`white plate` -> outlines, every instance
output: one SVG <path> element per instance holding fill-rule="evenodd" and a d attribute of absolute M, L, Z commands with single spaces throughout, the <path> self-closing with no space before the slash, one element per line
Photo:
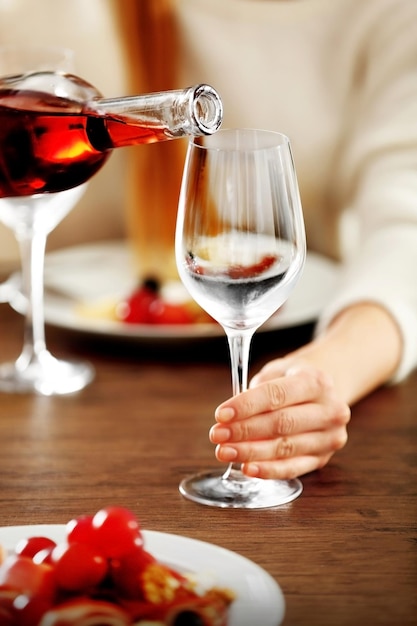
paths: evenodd
<path fill-rule="evenodd" d="M 89 304 L 94 306 L 98 303 L 121 298 L 131 293 L 138 281 L 133 269 L 131 254 L 125 242 L 107 242 L 63 249 L 47 255 L 45 267 L 45 320 L 55 326 L 91 333 L 139 339 L 173 338 L 178 339 L 217 336 L 223 336 L 224 332 L 218 324 L 168 325 L 133 325 L 102 318 L 86 316 L 79 313 L 81 304 Z M 295 326 L 315 321 L 330 298 L 338 280 L 338 265 L 317 254 L 309 253 L 303 274 L 290 297 L 283 307 L 262 326 L 261 331 L 273 330 Z M 184 289 L 179 283 L 177 289 Z"/>
<path fill-rule="evenodd" d="M 235 553 L 215 545 L 181 536 L 144 530 L 143 535 L 146 548 L 159 560 L 180 570 L 200 574 L 212 584 L 232 589 L 236 594 L 236 599 L 231 606 L 229 626 L 253 626 L 257 624 L 264 626 L 280 626 L 284 615 L 285 603 L 281 589 L 272 577 L 264 570 L 253 562 Z M 8 550 L 12 550 L 20 539 L 32 536 L 46 536 L 57 542 L 65 539 L 65 525 L 28 525 L 22 526 L 0 527 L 0 544 Z"/>

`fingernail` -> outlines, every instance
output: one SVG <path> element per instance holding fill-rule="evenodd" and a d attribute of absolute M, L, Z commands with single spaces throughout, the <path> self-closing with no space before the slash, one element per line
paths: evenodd
<path fill-rule="evenodd" d="M 233 408 L 229 407 L 224 407 L 222 408 L 218 408 L 215 413 L 215 417 L 217 421 L 226 422 L 232 420 L 235 415 L 235 411 Z"/>
<path fill-rule="evenodd" d="M 237 453 L 236 449 L 233 448 L 228 446 L 222 446 L 219 450 L 219 456 L 223 461 L 228 462 L 232 461 L 237 458 Z"/>
<path fill-rule="evenodd" d="M 220 427 L 216 425 L 211 428 L 210 433 L 210 438 L 213 443 L 221 443 L 225 442 L 229 440 L 231 435 L 230 428 Z"/>

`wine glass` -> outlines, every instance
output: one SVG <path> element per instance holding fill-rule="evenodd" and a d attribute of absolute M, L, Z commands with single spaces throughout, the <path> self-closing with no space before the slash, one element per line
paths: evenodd
<path fill-rule="evenodd" d="M 25 302 L 25 317 L 23 349 L 16 361 L 0 365 L 0 391 L 11 393 L 35 392 L 43 395 L 66 394 L 81 390 L 94 378 L 94 370 L 89 363 L 56 359 L 46 348 L 44 322 L 44 285 L 43 278 L 46 237 L 73 207 L 83 194 L 86 184 L 56 193 L 35 193 L 31 195 L 0 197 L 0 220 L 13 231 L 19 246 L 22 272 L 20 300 Z M 0 76 L 24 74 L 28 72 L 46 70 L 68 72 L 72 70 L 74 52 L 65 48 L 45 46 L 23 46 L 7 45 L 0 47 Z M 19 177 L 19 171 L 1 166 L 2 161 L 7 164 L 11 144 L 14 151 L 22 149 L 22 137 L 8 138 L 9 128 L 3 127 L 0 131 L 0 186 L 4 170 Z M 26 154 L 21 153 L 18 161 L 24 171 Z M 36 191 L 36 180 L 33 186 Z"/>
<path fill-rule="evenodd" d="M 205 138 L 195 138 L 189 144 L 182 181 L 176 231 L 176 261 L 180 277 L 190 294 L 223 328 L 228 339 L 231 361 L 233 395 L 247 390 L 248 365 L 251 340 L 256 330 L 285 302 L 302 272 L 306 254 L 305 231 L 296 175 L 288 138 L 280 133 L 250 129 L 228 129 Z M 271 480 L 249 478 L 231 463 L 226 469 L 198 474 L 185 478 L 180 485 L 182 495 L 200 504 L 233 508 L 266 508 L 290 502 L 302 492 L 301 480 Z"/>

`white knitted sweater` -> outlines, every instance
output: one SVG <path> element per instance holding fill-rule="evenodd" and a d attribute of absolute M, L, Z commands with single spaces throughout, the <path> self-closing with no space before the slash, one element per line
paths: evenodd
<path fill-rule="evenodd" d="M 309 248 L 342 262 L 344 270 L 340 288 L 319 320 L 318 333 L 341 308 L 358 301 L 375 301 L 387 308 L 398 322 L 404 341 L 402 361 L 394 379 L 401 380 L 417 363 L 417 0 L 177 0 L 178 21 L 182 32 L 181 85 L 208 81 L 221 92 L 225 110 L 224 126 L 260 127 L 278 130 L 288 135 L 292 143 L 304 210 Z M 43 37 L 40 14 L 47 15 L 47 5 L 52 3 L 54 12 L 68 10 L 61 25 L 48 32 L 51 43 L 60 42 L 80 50 L 80 72 L 110 96 L 120 88 L 111 88 L 118 43 L 105 16 L 107 0 L 70 0 L 38 0 L 32 9 L 39 26 L 37 32 L 27 14 L 20 24 L 12 17 L 12 1 L 0 0 L 0 43 L 22 37 L 22 24 L 31 23 L 32 31 Z M 90 9 L 90 34 L 80 31 L 80 16 L 86 14 L 86 4 Z M 80 211 L 67 223 L 75 229 L 84 217 Z M 93 16 L 107 39 L 104 43 L 95 33 Z M 114 230 L 116 217 L 109 212 L 109 222 Z M 119 72 L 116 78 L 121 83 L 123 79 Z M 31 4 L 26 2 L 25 14 Z"/>

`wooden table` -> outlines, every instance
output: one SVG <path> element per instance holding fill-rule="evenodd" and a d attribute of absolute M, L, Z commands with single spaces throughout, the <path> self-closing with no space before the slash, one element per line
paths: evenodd
<path fill-rule="evenodd" d="M 255 561 L 278 581 L 285 595 L 287 606 L 284 626 L 410 626 L 417 623 L 417 373 L 400 386 L 381 389 L 354 407 L 349 443 L 326 468 L 303 478 L 304 492 L 298 500 L 279 508 L 256 511 L 225 510 L 200 506 L 184 499 L 177 490 L 180 479 L 190 472 L 217 466 L 207 435 L 216 405 L 230 394 L 230 374 L 225 340 L 221 338 L 192 345 L 158 346 L 91 338 L 59 329 L 47 329 L 48 345 L 54 354 L 88 358 L 96 367 L 97 375 L 93 384 L 76 396 L 54 397 L 0 395 L 0 525 L 63 523 L 77 514 L 92 513 L 107 504 L 119 504 L 131 508 L 139 517 L 144 528 L 178 534 L 217 544 Z M 307 327 L 256 336 L 251 363 L 255 369 L 279 349 L 305 341 L 312 328 Z M 22 319 L 4 304 L 0 306 L 0 360 L 16 357 L 21 347 Z"/>

